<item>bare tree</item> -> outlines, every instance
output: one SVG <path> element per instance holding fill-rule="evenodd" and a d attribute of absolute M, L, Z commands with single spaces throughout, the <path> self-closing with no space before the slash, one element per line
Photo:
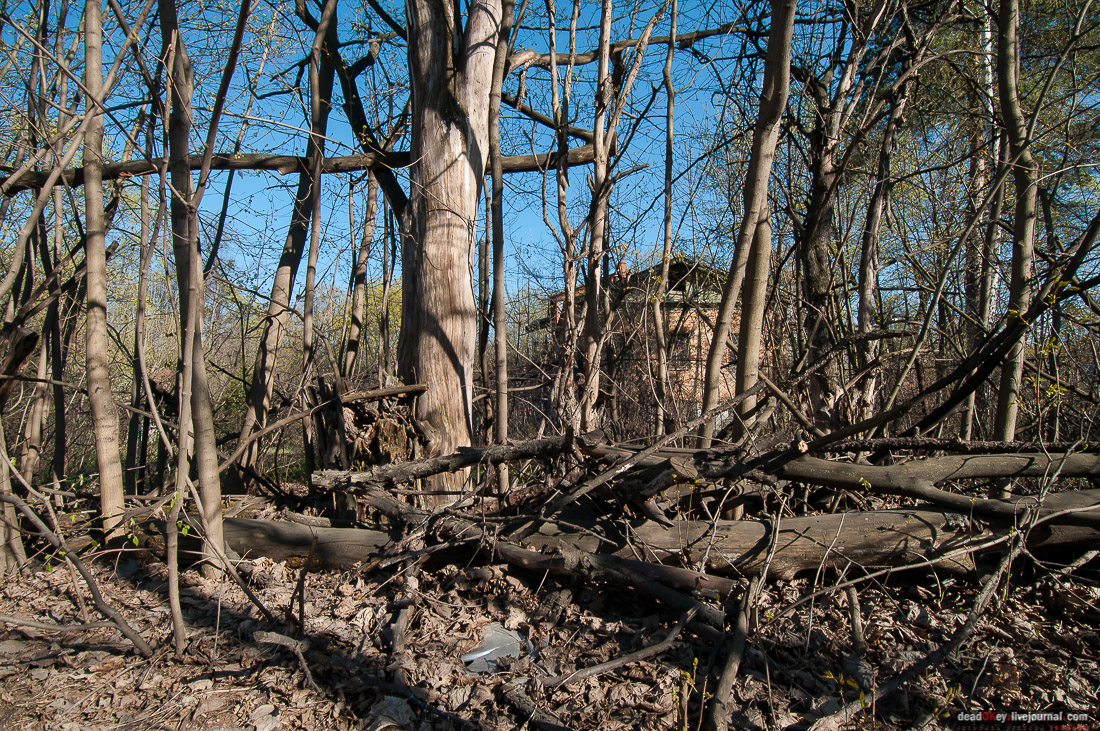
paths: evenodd
<path fill-rule="evenodd" d="M 493 438 L 496 443 L 505 444 L 508 438 L 508 374 L 507 351 L 507 322 L 505 306 L 504 222 L 503 217 L 503 175 L 500 144 L 500 107 L 505 68 L 511 39 L 514 11 L 514 0 L 503 0 L 503 15 L 497 37 L 489 104 L 488 136 L 492 186 L 489 217 L 491 221 L 493 273 L 493 298 L 492 303 L 495 332 L 494 343 L 495 356 L 494 360 L 496 381 L 494 414 L 495 414 Z M 505 494 L 509 487 L 509 472 L 506 463 L 497 468 L 498 490 Z"/>
<path fill-rule="evenodd" d="M 102 518 L 109 536 L 116 536 L 124 506 L 122 467 L 119 451 L 118 416 L 111 389 L 107 326 L 107 289 L 104 215 L 102 185 L 103 118 L 101 105 L 103 96 L 101 3 L 97 0 L 88 0 L 85 5 L 85 85 L 88 93 L 87 112 L 90 118 L 84 141 L 86 243 L 87 313 L 86 338 L 88 392 L 96 439 L 96 449 L 99 471 Z"/>
<path fill-rule="evenodd" d="M 366 207 L 363 224 L 363 231 L 352 273 L 352 301 L 350 305 L 350 319 L 341 368 L 341 375 L 345 380 L 351 378 L 355 370 L 365 326 L 367 291 L 367 271 L 378 208 L 378 183 L 374 176 L 368 172 Z"/>
<path fill-rule="evenodd" d="M 777 143 L 781 118 L 786 107 L 790 76 L 790 55 L 796 4 L 787 0 L 773 0 L 764 77 L 745 186 L 743 215 L 735 244 L 734 255 L 724 287 L 707 360 L 702 410 L 705 414 L 717 405 L 721 394 L 722 372 L 737 297 L 744 279 L 742 325 L 742 340 L 739 344 L 737 387 L 741 391 L 753 385 L 757 379 L 771 245 L 767 200 L 768 184 Z M 704 422 L 700 432 L 704 446 L 708 446 L 716 423 L 712 419 Z M 755 405 L 755 399 L 747 399 L 740 408 L 743 415 Z M 751 260 L 752 277 L 745 281 L 745 270 Z"/>
<path fill-rule="evenodd" d="M 272 282 L 267 315 L 257 351 L 239 439 L 245 440 L 265 426 L 275 387 L 275 375 L 280 347 L 288 327 L 292 291 L 304 251 L 315 204 L 319 199 L 321 182 L 315 164 L 299 173 L 290 221 L 276 272 Z M 323 158 L 323 142 L 327 129 L 336 70 L 329 55 L 319 53 L 329 31 L 336 4 L 334 0 L 325 4 L 326 11 L 319 22 L 313 19 L 314 36 L 310 58 L 318 64 L 316 74 L 311 73 L 311 94 L 324 102 L 317 105 L 316 114 L 311 113 L 310 130 L 305 153 L 306 159 L 315 162 Z M 253 468 L 259 453 L 259 441 L 252 441 L 241 458 L 240 464 L 243 469 Z M 297 7 L 298 15 L 309 22 L 308 13 L 303 2 Z"/>
<path fill-rule="evenodd" d="M 1037 164 L 1031 151 L 1027 123 L 1018 97 L 1018 44 L 1019 0 L 1002 0 L 998 16 L 997 77 L 1002 116 L 1006 128 L 1016 199 L 1012 231 L 1012 263 L 1007 317 L 1011 320 L 1021 318 L 1030 305 L 1031 272 L 1037 211 Z M 1002 441 L 1011 441 L 1015 434 L 1025 350 L 1024 335 L 1013 346 L 1001 373 L 993 438 Z"/>

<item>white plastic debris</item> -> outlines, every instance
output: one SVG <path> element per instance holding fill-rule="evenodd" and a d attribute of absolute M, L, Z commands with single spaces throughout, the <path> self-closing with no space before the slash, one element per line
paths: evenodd
<path fill-rule="evenodd" d="M 495 672 L 497 668 L 497 659 L 504 657 L 517 658 L 524 654 L 527 649 L 527 643 L 518 633 L 506 629 L 498 623 L 494 622 L 486 626 L 483 630 L 483 641 L 477 649 L 461 657 L 463 662 L 471 672 L 482 673 Z"/>

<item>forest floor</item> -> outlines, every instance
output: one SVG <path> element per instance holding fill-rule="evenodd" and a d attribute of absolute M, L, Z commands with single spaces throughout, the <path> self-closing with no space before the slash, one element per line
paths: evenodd
<path fill-rule="evenodd" d="M 0 592 L 0 730 L 25 731 L 108 729 L 369 729 L 532 728 L 615 729 L 700 729 L 700 704 L 709 704 L 727 647 L 718 631 L 689 624 L 665 652 L 581 681 L 548 688 L 544 680 L 619 657 L 662 641 L 680 617 L 642 597 L 599 585 L 579 585 L 498 565 L 483 554 L 410 566 L 408 562 L 375 571 L 307 572 L 304 582 L 304 631 L 294 629 L 301 568 L 260 558 L 251 563 L 250 581 L 265 605 L 287 622 L 270 624 L 229 580 L 207 580 L 194 570 L 184 572 L 182 605 L 190 641 L 183 655 L 173 652 L 165 567 L 145 553 L 107 555 L 89 563 L 105 596 L 156 650 L 145 660 L 113 626 L 54 631 L 12 621 L 68 626 L 100 621 L 76 572 L 40 556 Z M 855 654 L 846 592 L 829 592 L 786 613 L 783 609 L 810 592 L 839 583 L 835 573 L 768 583 L 757 604 L 746 651 L 733 691 L 731 728 L 800 727 L 881 685 L 941 646 L 965 620 L 981 587 L 982 576 L 910 570 L 859 585 L 859 602 L 866 643 L 862 656 Z M 959 711 L 1068 709 L 1088 713 L 1092 729 L 1098 728 L 1097 699 L 1100 695 L 1100 571 L 1095 560 L 1069 580 L 1039 571 L 1023 556 L 1007 584 L 1002 584 L 970 643 L 872 709 L 851 728 L 953 728 Z M 525 646 L 519 658 L 500 658 L 494 672 L 474 673 L 462 661 L 493 625 L 517 632 Z M 515 689 L 549 715 L 533 719 L 515 703 Z M 272 643 L 263 631 L 303 639 L 297 648 Z M 726 611 L 736 615 L 736 596 Z"/>

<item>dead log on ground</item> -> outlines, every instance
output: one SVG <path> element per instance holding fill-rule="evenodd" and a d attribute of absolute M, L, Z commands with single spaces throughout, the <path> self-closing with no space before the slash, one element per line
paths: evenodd
<path fill-rule="evenodd" d="M 677 521 L 669 528 L 652 521 L 632 521 L 628 527 L 632 546 L 621 545 L 600 554 L 602 540 L 591 533 L 613 534 L 612 525 L 589 524 L 590 533 L 579 532 L 576 527 L 550 523 L 528 539 L 531 548 L 482 536 L 497 557 L 523 569 L 576 576 L 579 564 L 587 562 L 593 571 L 624 571 L 680 590 L 727 596 L 735 590 L 735 582 L 709 573 L 753 576 L 763 568 L 770 542 L 767 523 L 743 519 L 739 521 Z M 965 549 L 987 543 L 999 532 L 973 524 L 968 517 L 944 511 L 897 509 L 782 519 L 769 575 L 784 579 L 823 567 L 841 569 L 848 567 L 880 568 L 934 561 L 953 570 L 967 570 L 973 565 Z M 227 519 L 226 540 L 240 556 L 267 556 L 277 560 L 306 556 L 315 536 L 317 540 L 316 558 L 324 568 L 345 569 L 377 557 L 393 541 L 386 533 L 362 529 L 317 527 L 271 521 Z M 1029 549 L 1095 544 L 1100 538 L 1100 529 L 1043 523 L 1030 532 Z M 437 516 L 448 535 L 469 538 L 471 530 L 482 530 L 463 518 Z M 1100 498 L 1100 492 L 1054 494 L 1047 503 L 1052 509 Z M 369 502 L 376 506 L 384 502 L 387 510 L 397 516 L 399 501 L 381 493 Z M 405 520 L 420 522 L 432 514 L 409 507 L 398 509 Z M 665 563 L 704 567 L 704 574 Z"/>
<path fill-rule="evenodd" d="M 358 562 L 367 562 L 379 555 L 385 548 L 393 543 L 394 537 L 385 532 L 365 529 L 312 526 L 296 523 L 250 519 L 231 518 L 223 520 L 225 541 L 244 559 L 262 556 L 278 561 L 294 558 L 306 559 L 314 540 L 313 561 L 317 567 L 335 570 L 346 570 Z"/>

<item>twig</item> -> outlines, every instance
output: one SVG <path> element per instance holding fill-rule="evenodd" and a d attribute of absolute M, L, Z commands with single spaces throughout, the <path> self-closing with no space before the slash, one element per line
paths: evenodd
<path fill-rule="evenodd" d="M 840 584 L 824 588 L 805 595 L 778 611 L 772 618 L 771 622 L 777 621 L 804 604 L 824 595 L 866 582 L 874 580 L 879 577 L 897 572 L 932 566 L 965 555 L 993 547 L 1010 540 L 1013 534 L 1005 534 L 986 540 L 970 543 L 935 558 L 925 558 L 911 563 L 889 567 L 868 573 Z"/>
<path fill-rule="evenodd" d="M 626 471 L 636 464 L 657 453 L 665 446 L 684 436 L 708 420 L 735 407 L 739 403 L 763 390 L 764 382 L 758 382 L 732 399 L 708 411 L 685 425 L 681 429 L 666 435 L 647 448 L 627 456 L 615 465 L 544 507 L 538 517 L 522 526 L 511 534 L 514 538 L 522 539 L 532 535 L 547 520 L 566 507 L 590 492 Z"/>
<path fill-rule="evenodd" d="M 359 393 L 346 394 L 342 397 L 335 396 L 309 409 L 291 415 L 249 435 L 246 439 L 241 440 L 236 450 L 219 465 L 219 473 L 223 472 L 235 463 L 249 446 L 257 440 L 275 431 L 295 422 L 309 417 L 315 413 L 337 402 L 346 403 L 381 399 L 385 397 L 417 394 L 427 391 L 428 387 L 422 384 L 409 385 Z"/>
<path fill-rule="evenodd" d="M 303 653 L 309 648 L 309 643 L 302 640 L 297 640 L 278 633 L 262 631 L 257 631 L 252 634 L 256 642 L 278 645 L 290 649 L 298 659 L 306 681 L 310 688 L 318 693 L 322 692 L 319 686 L 315 683 Z"/>
<path fill-rule="evenodd" d="M 861 657 L 865 654 L 867 647 L 864 635 L 860 606 L 858 598 L 858 594 L 855 586 L 848 586 L 846 592 L 851 618 L 851 629 L 853 645 L 853 651 Z"/>
<path fill-rule="evenodd" d="M 684 627 L 696 615 L 697 607 L 691 607 L 682 615 L 677 623 L 667 636 L 658 643 L 629 654 L 595 665 L 575 671 L 566 675 L 558 675 L 543 682 L 545 686 L 552 688 L 567 684 L 574 683 L 609 672 L 629 664 L 643 660 L 661 653 L 670 648 Z"/>
<path fill-rule="evenodd" d="M 317 544 L 317 536 L 315 534 L 311 543 L 310 549 L 300 571 L 298 581 L 294 592 L 291 598 L 288 612 L 298 628 L 299 634 L 305 633 L 305 579 L 316 550 Z M 296 619 L 293 614 L 293 600 L 296 595 L 299 601 L 299 612 Z"/>
<path fill-rule="evenodd" d="M 242 578 L 225 553 L 224 546 L 217 546 L 206 538 L 209 533 L 205 513 L 200 508 L 199 513 L 203 526 L 204 532 L 203 539 L 211 548 L 225 571 L 242 590 L 253 605 L 257 607 L 270 623 L 277 624 L 278 620 L 275 614 L 269 610 L 259 597 L 252 590 Z M 187 486 L 198 507 L 203 504 L 191 479 L 184 474 Z"/>
<path fill-rule="evenodd" d="M 0 614 L 0 622 L 17 626 L 24 626 L 48 631 L 65 632 L 76 632 L 99 628 L 115 626 L 114 623 L 106 621 L 88 622 L 72 625 L 59 625 L 28 620 L 8 615 Z"/>

